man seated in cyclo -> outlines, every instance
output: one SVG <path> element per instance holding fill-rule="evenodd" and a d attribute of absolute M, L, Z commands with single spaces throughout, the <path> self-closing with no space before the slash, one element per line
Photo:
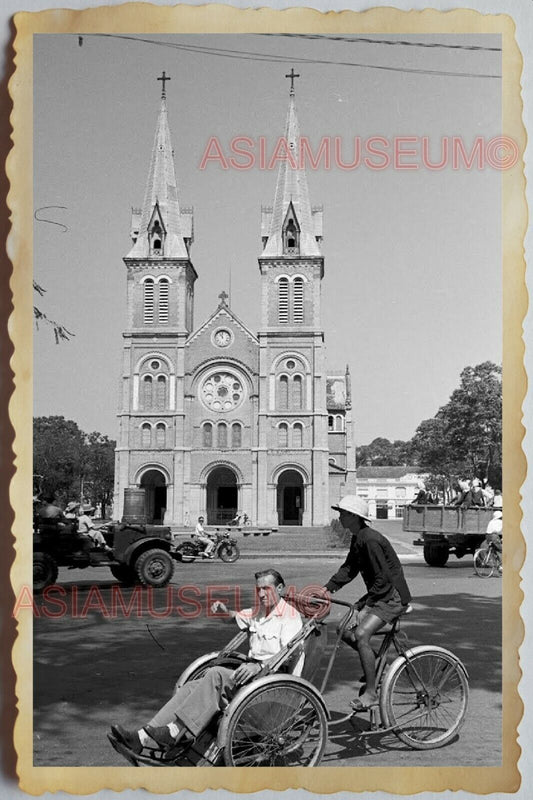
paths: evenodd
<path fill-rule="evenodd" d="M 391 622 L 407 611 L 411 597 L 399 559 L 387 538 L 367 525 L 369 521 L 367 502 L 358 496 L 347 495 L 332 509 L 340 512 L 340 524 L 352 533 L 350 548 L 345 562 L 326 584 L 324 588 L 332 594 L 355 578 L 360 572 L 367 589 L 367 594 L 360 598 L 352 624 L 345 631 L 342 639 L 359 653 L 364 673 L 364 692 L 350 704 L 357 711 L 365 710 L 377 704 L 375 654 L 370 643 L 370 638 L 386 624 Z"/>
<path fill-rule="evenodd" d="M 226 707 L 242 685 L 259 676 L 263 668 L 303 627 L 299 613 L 283 599 L 285 584 L 279 572 L 271 568 L 255 573 L 257 602 L 255 608 L 238 611 L 229 610 L 223 602 L 215 601 L 211 607 L 211 612 L 224 614 L 235 620 L 239 628 L 249 632 L 249 645 L 248 660 L 234 669 L 222 666 L 213 666 L 201 677 L 178 688 L 170 699 L 151 719 L 148 723 L 136 730 L 127 730 L 119 725 L 111 725 L 113 737 L 138 755 L 145 747 L 151 749 L 172 750 L 179 741 L 197 737 L 205 728 L 215 714 Z M 292 667 L 292 674 L 300 675 L 303 665 L 304 654 L 297 653 L 296 662 Z"/>
<path fill-rule="evenodd" d="M 193 536 L 205 545 L 204 551 L 200 554 L 210 558 L 214 556 L 214 551 L 216 543 L 216 540 L 206 532 L 203 526 L 204 521 L 204 517 L 200 516 L 198 519 Z"/>
<path fill-rule="evenodd" d="M 498 510 L 493 513 L 492 519 L 489 522 L 486 530 L 486 534 L 484 542 L 482 546 L 486 549 L 491 546 L 500 553 L 502 553 L 502 535 L 503 531 L 502 512 Z"/>

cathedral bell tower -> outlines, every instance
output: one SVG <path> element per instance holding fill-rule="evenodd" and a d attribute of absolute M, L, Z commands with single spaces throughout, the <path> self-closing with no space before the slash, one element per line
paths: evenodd
<path fill-rule="evenodd" d="M 172 518 L 174 511 L 174 486 L 179 457 L 175 443 L 182 440 L 183 414 L 183 347 L 193 327 L 194 285 L 197 275 L 190 258 L 190 250 L 193 240 L 193 211 L 180 206 L 166 102 L 166 82 L 171 79 L 164 72 L 158 80 L 162 82 L 161 101 L 142 208 L 132 210 L 131 236 L 132 247 L 124 259 L 127 272 L 127 320 L 124 338 L 119 417 L 120 429 L 116 455 L 115 515 L 122 516 L 124 489 L 143 486 L 146 490 L 148 520 L 155 521 Z"/>
<path fill-rule="evenodd" d="M 311 207 L 305 169 L 301 162 L 300 132 L 295 103 L 294 78 L 299 77 L 291 69 L 289 103 L 284 136 L 285 156 L 280 164 L 273 207 L 262 208 L 262 234 L 263 250 L 260 257 L 262 321 L 259 334 L 261 379 L 260 444 L 258 456 L 258 485 L 269 485 L 276 496 L 266 500 L 264 520 L 275 510 L 273 521 L 279 524 L 320 525 L 329 523 L 328 496 L 328 439 L 324 342 L 321 319 L 321 282 L 324 275 L 324 260 L 320 248 L 322 237 L 322 208 Z"/>

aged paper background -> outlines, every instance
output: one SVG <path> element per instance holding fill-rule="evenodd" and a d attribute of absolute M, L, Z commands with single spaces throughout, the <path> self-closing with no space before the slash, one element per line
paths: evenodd
<path fill-rule="evenodd" d="M 418 774 L 409 775 L 407 783 L 403 779 L 394 781 L 394 776 L 384 770 L 352 770 L 347 768 L 341 771 L 344 775 L 333 778 L 336 790 L 344 789 L 349 790 L 357 786 L 357 791 L 378 788 L 405 792 L 420 791 L 425 789 L 456 788 L 467 788 L 473 791 L 482 791 L 489 792 L 493 789 L 512 791 L 517 782 L 512 778 L 512 769 L 500 784 L 498 779 L 504 776 L 497 776 L 493 770 L 484 770 L 487 775 L 487 783 L 483 786 L 483 776 L 475 770 L 464 770 L 471 773 L 462 775 L 456 781 L 449 775 L 442 774 L 448 770 L 434 770 L 428 769 L 411 771 Z M 136 775 L 134 770 L 112 770 L 113 777 L 106 775 L 104 783 L 99 782 L 101 778 L 90 774 L 92 770 L 82 770 L 78 767 L 74 770 L 60 770 L 63 774 L 59 777 L 45 767 L 34 771 L 31 780 L 25 780 L 23 784 L 27 790 L 40 791 L 44 789 L 68 788 L 72 792 L 85 792 L 103 785 L 119 788 L 138 785 L 154 787 L 159 786 L 161 791 L 172 791 L 176 784 L 174 776 L 169 780 L 170 776 L 157 774 L 157 784 L 152 784 L 146 770 L 140 777 L 138 771 Z M 242 776 L 236 776 L 237 780 L 232 785 L 232 789 L 242 791 L 257 788 L 269 787 L 284 788 L 290 784 L 284 782 L 284 775 L 282 780 L 277 776 L 271 776 L 265 781 L 253 779 L 249 784 L 247 780 L 242 780 Z M 516 757 L 516 751 L 512 743 L 512 731 L 520 714 L 519 702 L 515 704 L 511 712 L 507 711 L 507 723 L 508 746 L 506 757 L 511 762 Z M 18 748 L 26 762 L 26 772 L 31 760 L 27 747 L 31 737 L 28 729 L 24 730 L 19 722 L 17 730 Z M 508 626 L 506 634 L 510 637 L 506 643 L 514 642 L 508 649 L 507 678 L 513 673 L 513 650 L 521 635 L 518 627 L 511 630 Z M 515 490 L 520 485 L 523 472 L 523 466 L 519 460 L 511 465 L 507 458 L 506 467 L 506 476 L 514 484 Z M 313 787 L 318 791 L 326 792 L 332 791 L 332 770 L 328 768 L 322 786 L 318 770 L 313 772 Z M 194 775 L 189 774 L 184 780 L 184 786 L 202 788 L 214 784 L 210 776 L 207 780 L 198 772 Z M 506 395 L 506 410 L 513 406 L 514 415 L 520 403 L 520 394 L 521 390 L 520 381 L 516 381 L 515 390 Z M 520 347 L 515 344 L 513 352 L 509 354 L 510 363 L 507 359 L 509 355 L 506 351 L 506 366 L 514 361 L 514 368 L 519 374 L 519 366 L 522 356 Z M 29 414 L 31 418 L 31 405 L 29 401 L 31 394 L 24 389 L 24 396 L 19 395 L 17 406 L 17 411 L 12 413 L 12 417 L 24 409 L 25 395 L 29 406 Z M 513 68 L 507 73 L 504 66 L 504 74 L 513 75 L 513 81 L 518 80 L 520 65 L 520 60 L 515 51 Z M 513 234 L 524 226 L 525 221 L 521 215 L 520 204 L 518 200 L 514 217 L 516 227 Z M 509 132 L 519 142 L 523 141 L 522 135 L 519 129 L 519 119 L 514 119 L 512 128 L 506 128 Z M 371 20 L 369 16 L 369 24 L 368 31 L 378 31 L 383 30 L 383 22 L 377 17 Z M 508 596 L 512 596 L 515 607 L 519 597 L 516 588 L 510 587 L 511 582 L 507 578 L 505 590 Z M 516 315 L 512 320 L 510 315 L 506 323 L 506 331 L 513 331 L 516 344 L 517 323 Z M 307 20 L 303 22 L 299 18 L 293 30 L 311 29 Z M 309 785 L 307 776 L 299 777 L 291 784 L 295 786 Z M 21 449 L 17 449 L 17 453 L 27 457 L 28 449 L 28 442 L 21 441 Z M 21 531 L 29 520 L 24 518 L 24 511 L 19 512 L 17 506 L 17 514 L 21 513 L 18 522 Z M 514 448 L 520 437 L 519 429 L 513 429 L 514 442 L 508 441 L 509 445 Z M 432 31 L 438 30 L 436 18 L 431 17 L 430 26 L 424 30 Z M 461 23 L 454 18 L 453 23 L 455 32 L 463 30 Z M 28 246 L 28 251 L 19 250 L 19 257 L 25 257 L 31 255 L 31 247 Z M 523 298 L 518 297 L 519 291 L 517 287 L 517 296 L 512 298 L 518 302 L 518 306 L 523 308 Z M 15 582 L 25 575 L 23 566 L 20 572 L 15 572 Z M 516 259 L 520 259 L 520 248 L 510 256 L 516 264 Z M 20 652 L 18 671 L 23 670 L 24 658 Z M 31 305 L 27 296 L 28 309 L 22 306 L 21 310 L 31 315 Z M 19 300 L 24 304 L 24 297 L 21 293 L 17 302 L 17 311 L 19 307 Z M 520 547 L 517 541 L 517 561 L 520 561 Z M 157 27 L 152 27 L 155 22 L 151 18 L 150 25 L 150 30 L 156 31 Z M 60 24 L 61 20 L 57 15 L 54 20 L 54 25 Z M 416 32 L 416 27 L 412 27 L 409 20 L 409 32 Z M 22 376 L 22 362 L 19 362 L 19 368 L 18 375 Z M 69 772 L 73 773 L 71 782 L 65 777 Z M 507 35 L 512 36 L 511 29 L 507 27 Z M 220 785 L 229 785 L 222 778 Z M 27 708 L 22 707 L 22 714 L 27 713 Z M 482 27 L 477 29 L 482 31 L 491 29 Z M 14 245 L 12 239 L 10 253 L 12 253 Z M 116 9 L 117 14 L 126 10 Z M 511 685 L 505 689 L 512 692 Z M 467 24 L 472 25 L 471 17 Z M 87 773 L 82 777 L 79 772 Z M 121 25 L 128 24 L 121 20 Z M 490 23 L 487 19 L 482 24 Z M 516 303 L 513 310 L 516 314 Z M 247 30 L 245 22 L 243 30 Z M 506 117 L 505 126 L 509 121 Z M 141 28 L 131 28 L 139 31 Z M 24 375 L 24 381 L 29 376 Z M 28 414 L 28 405 L 25 410 Z M 139 785 L 136 781 L 142 781 Z M 216 779 L 219 784 L 217 774 Z M 125 780 L 121 782 L 124 776 Z"/>

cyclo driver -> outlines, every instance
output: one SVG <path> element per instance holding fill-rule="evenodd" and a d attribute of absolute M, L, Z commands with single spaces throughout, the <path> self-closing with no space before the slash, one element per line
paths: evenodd
<path fill-rule="evenodd" d="M 368 592 L 359 599 L 353 623 L 344 633 L 343 640 L 359 653 L 364 673 L 365 691 L 351 703 L 355 711 L 363 711 L 377 704 L 375 655 L 370 643 L 372 635 L 406 611 L 411 597 L 400 562 L 389 540 L 379 532 L 369 527 L 368 505 L 364 499 L 353 495 L 347 495 L 332 509 L 340 511 L 340 524 L 352 533 L 350 549 L 344 563 L 325 585 L 326 590 L 333 593 L 353 580 L 360 572 Z"/>

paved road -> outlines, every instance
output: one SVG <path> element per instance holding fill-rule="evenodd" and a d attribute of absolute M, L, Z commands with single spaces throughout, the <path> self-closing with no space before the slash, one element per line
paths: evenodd
<path fill-rule="evenodd" d="M 253 571 L 265 567 L 264 557 L 228 565 L 214 562 L 177 566 L 171 587 L 151 592 L 144 590 L 136 595 L 130 588 L 117 595 L 118 586 L 106 570 L 60 571 L 64 595 L 55 597 L 69 606 L 67 615 L 58 603 L 46 602 L 34 624 L 35 758 L 36 766 L 121 765 L 121 758 L 109 747 L 105 733 L 112 721 L 130 726 L 144 723 L 168 696 L 178 673 L 199 654 L 220 648 L 234 633 L 232 625 L 205 617 L 205 606 L 216 598 L 234 600 L 236 605 L 249 605 L 253 595 Z M 445 569 L 431 568 L 422 563 L 407 564 L 404 569 L 415 600 L 415 609 L 403 625 L 411 644 L 433 643 L 450 648 L 463 660 L 469 672 L 471 693 L 468 718 L 457 742 L 436 751 L 411 751 L 391 734 L 362 739 L 356 733 L 365 723 L 345 724 L 331 729 L 323 766 L 431 766 L 499 764 L 501 754 L 501 579 L 477 579 L 470 558 L 459 561 L 453 558 Z M 354 652 L 342 647 L 325 694 L 334 719 L 344 712 L 348 701 L 354 696 L 353 680 L 361 673 Z M 286 559 L 281 566 L 287 582 L 299 588 L 322 584 L 334 571 L 336 562 L 307 559 Z M 360 578 L 336 596 L 349 599 L 363 593 Z M 120 607 L 120 599 L 126 605 L 138 596 L 142 607 L 130 609 L 129 618 Z"/>

